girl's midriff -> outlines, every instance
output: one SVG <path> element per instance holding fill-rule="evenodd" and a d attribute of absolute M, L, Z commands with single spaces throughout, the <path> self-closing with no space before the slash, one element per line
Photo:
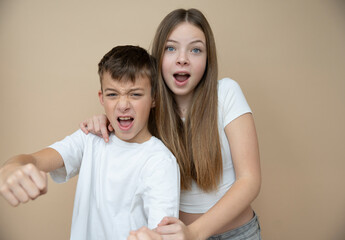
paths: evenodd
<path fill-rule="evenodd" d="M 230 223 L 222 228 L 214 234 L 219 234 L 232 230 L 241 226 L 249 222 L 254 216 L 253 209 L 249 205 L 239 216 Z M 204 214 L 202 214 L 188 213 L 180 211 L 179 213 L 179 217 L 182 222 L 186 225 L 190 224 Z"/>

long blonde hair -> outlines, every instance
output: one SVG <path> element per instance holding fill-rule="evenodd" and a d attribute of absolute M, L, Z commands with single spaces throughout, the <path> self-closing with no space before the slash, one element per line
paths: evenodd
<path fill-rule="evenodd" d="M 156 32 L 152 47 L 152 55 L 157 59 L 158 67 L 158 87 L 156 107 L 155 112 L 157 128 L 156 134 L 172 152 L 176 157 L 180 167 L 181 177 L 181 189 L 190 189 L 192 180 L 195 180 L 199 187 L 205 191 L 213 190 L 217 188 L 220 179 L 222 175 L 222 161 L 220 143 L 218 129 L 218 107 L 217 82 L 218 72 L 215 42 L 212 31 L 204 15 L 198 9 L 177 9 L 167 15 L 160 24 Z M 191 105 L 184 123 L 181 119 L 179 109 L 175 100 L 173 92 L 167 87 L 162 76 L 162 61 L 165 49 L 166 42 L 170 34 L 177 26 L 183 22 L 187 22 L 194 25 L 202 30 L 206 37 L 207 57 L 207 61 L 205 71 L 201 80 L 195 89 Z"/>

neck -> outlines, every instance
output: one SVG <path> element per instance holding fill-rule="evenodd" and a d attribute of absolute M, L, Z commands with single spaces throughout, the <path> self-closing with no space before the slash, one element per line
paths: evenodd
<path fill-rule="evenodd" d="M 176 94 L 174 98 L 178 106 L 180 112 L 180 116 L 181 118 L 185 118 L 189 108 L 190 108 L 192 101 L 193 96 L 192 94 L 188 94 L 190 95 L 178 96 Z"/>

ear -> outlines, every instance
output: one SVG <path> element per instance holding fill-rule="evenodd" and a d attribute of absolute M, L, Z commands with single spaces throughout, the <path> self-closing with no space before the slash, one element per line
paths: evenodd
<path fill-rule="evenodd" d="M 156 100 L 152 100 L 151 107 L 152 108 L 154 108 L 156 106 L 155 101 Z"/>
<path fill-rule="evenodd" d="M 102 90 L 99 90 L 98 93 L 99 100 L 102 106 L 103 105 L 104 105 L 103 93 Z"/>

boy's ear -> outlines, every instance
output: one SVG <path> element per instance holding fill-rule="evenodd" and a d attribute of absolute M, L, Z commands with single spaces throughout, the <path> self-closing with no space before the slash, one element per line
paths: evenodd
<path fill-rule="evenodd" d="M 98 93 L 99 100 L 102 106 L 103 104 L 104 106 L 103 94 L 102 90 L 99 90 Z"/>

